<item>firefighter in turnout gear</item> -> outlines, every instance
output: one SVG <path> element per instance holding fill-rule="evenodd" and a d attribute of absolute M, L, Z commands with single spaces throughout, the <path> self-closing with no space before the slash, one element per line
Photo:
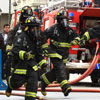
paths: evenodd
<path fill-rule="evenodd" d="M 32 16 L 33 17 L 28 17 L 25 21 L 25 23 L 23 24 L 25 27 L 21 34 L 19 35 L 13 45 L 13 47 L 11 51 L 13 53 L 15 60 L 16 58 L 17 63 L 14 67 L 13 69 L 12 67 L 12 73 L 10 77 L 8 79 L 8 87 L 6 91 L 6 96 L 10 96 L 13 89 L 16 89 L 20 87 L 25 83 L 26 83 L 26 87 L 25 100 L 36 100 L 37 89 L 38 83 L 38 76 L 37 72 L 38 70 L 38 66 L 42 67 L 42 65 L 46 63 L 46 61 L 42 55 L 42 52 L 39 46 L 40 46 L 37 42 L 37 40 L 40 34 L 40 23 L 38 19 Z"/>
<path fill-rule="evenodd" d="M 77 45 L 78 44 L 80 46 L 84 46 L 86 42 L 87 41 L 91 39 L 97 38 L 100 39 L 100 24 L 99 24 L 91 28 L 89 28 L 80 38 L 80 36 L 75 38 L 72 42 L 72 45 Z"/>
<path fill-rule="evenodd" d="M 24 23 L 26 18 L 33 15 L 33 12 L 30 6 L 24 6 L 21 11 L 21 15 L 20 16 L 19 21 L 16 25 L 8 34 L 7 44 L 6 48 L 7 56 L 8 57 L 6 63 L 6 68 L 7 72 L 6 73 L 6 77 L 9 77 L 10 75 L 10 69 L 13 61 L 11 61 L 15 58 L 12 58 L 12 55 L 11 50 L 13 45 L 14 39 L 15 38 L 19 35 L 20 35 L 21 32 L 22 34 L 22 28 L 24 28 L 20 25 Z"/>
<path fill-rule="evenodd" d="M 59 10 L 56 17 L 57 21 L 57 24 L 55 24 L 49 28 L 44 31 L 44 33 L 47 39 L 50 38 L 50 43 L 49 48 L 52 48 L 48 50 L 46 44 L 42 46 L 44 47 L 42 48 L 46 49 L 45 51 L 47 54 L 49 58 L 50 56 L 51 62 L 52 62 L 54 67 L 50 72 L 44 73 L 41 77 L 42 80 L 41 85 L 41 90 L 43 95 L 46 95 L 46 91 L 45 90 L 46 86 L 56 80 L 57 80 L 57 81 L 60 85 L 60 86 L 62 89 L 62 91 L 66 97 L 71 91 L 71 88 L 67 80 L 66 69 L 65 70 L 65 65 L 68 59 L 68 53 L 69 55 L 68 51 L 71 46 L 70 42 L 76 37 L 76 34 L 73 29 L 69 27 L 67 21 L 68 23 L 68 19 L 67 16 L 63 15 L 65 14 L 64 10 L 60 10 L 60 12 Z"/>

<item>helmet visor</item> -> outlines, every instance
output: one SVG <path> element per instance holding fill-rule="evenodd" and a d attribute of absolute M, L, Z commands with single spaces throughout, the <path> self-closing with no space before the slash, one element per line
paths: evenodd
<path fill-rule="evenodd" d="M 26 14 L 30 16 L 32 16 L 33 13 L 31 8 L 28 8 L 28 10 L 26 10 Z"/>
<path fill-rule="evenodd" d="M 67 19 L 63 19 L 61 22 L 61 24 L 65 27 L 69 26 L 68 25 L 68 20 Z"/>

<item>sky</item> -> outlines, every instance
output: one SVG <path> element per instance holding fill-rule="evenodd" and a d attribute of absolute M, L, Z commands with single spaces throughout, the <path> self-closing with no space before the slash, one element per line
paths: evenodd
<path fill-rule="evenodd" d="M 2 13 L 8 13 L 9 11 L 9 0 L 0 0 L 0 8 L 2 9 Z"/>

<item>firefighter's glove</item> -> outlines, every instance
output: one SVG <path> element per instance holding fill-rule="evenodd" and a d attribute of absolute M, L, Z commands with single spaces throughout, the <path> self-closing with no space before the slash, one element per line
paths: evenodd
<path fill-rule="evenodd" d="M 84 46 L 86 42 L 86 37 L 84 35 L 80 40 L 78 44 L 79 44 L 80 47 Z"/>
<path fill-rule="evenodd" d="M 29 52 L 25 53 L 25 59 L 28 60 L 35 58 L 34 57 L 34 56 L 30 50 Z"/>
<path fill-rule="evenodd" d="M 48 60 L 45 59 L 41 60 L 38 64 L 40 67 L 42 69 L 47 67 L 47 61 Z"/>
<path fill-rule="evenodd" d="M 48 56 L 48 50 L 46 49 L 44 50 L 43 51 L 44 56 Z"/>
<path fill-rule="evenodd" d="M 78 45 L 78 40 L 76 39 L 72 41 L 71 44 L 72 45 Z"/>
<path fill-rule="evenodd" d="M 9 58 L 13 56 L 13 53 L 10 51 L 7 52 L 7 57 Z"/>

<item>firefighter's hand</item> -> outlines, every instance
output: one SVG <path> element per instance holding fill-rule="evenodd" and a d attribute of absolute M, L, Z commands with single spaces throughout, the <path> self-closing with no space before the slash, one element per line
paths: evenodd
<path fill-rule="evenodd" d="M 7 57 L 9 58 L 13 56 L 13 53 L 10 51 L 7 52 Z"/>
<path fill-rule="evenodd" d="M 79 45 L 80 47 L 84 46 L 86 41 L 84 40 L 80 40 Z"/>
<path fill-rule="evenodd" d="M 78 39 L 77 41 L 76 39 L 72 41 L 71 44 L 72 45 L 78 45 Z"/>
<path fill-rule="evenodd" d="M 31 52 L 27 52 L 26 54 L 25 52 L 25 58 L 26 60 L 30 60 L 32 57 L 32 56 Z"/>
<path fill-rule="evenodd" d="M 48 56 L 48 50 L 46 48 L 44 51 L 43 49 L 43 54 L 46 56 Z"/>

